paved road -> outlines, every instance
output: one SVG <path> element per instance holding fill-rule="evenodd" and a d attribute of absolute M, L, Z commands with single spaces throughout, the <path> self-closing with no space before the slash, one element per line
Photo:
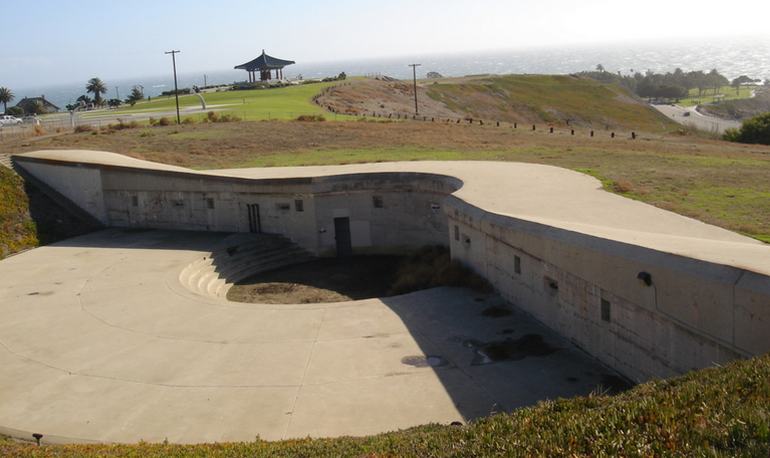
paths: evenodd
<path fill-rule="evenodd" d="M 700 130 L 722 134 L 727 128 L 738 128 L 742 125 L 739 121 L 727 120 L 703 114 L 697 111 L 695 107 L 684 107 L 673 105 L 653 105 L 653 107 L 671 119 L 680 124 L 693 126 Z"/>

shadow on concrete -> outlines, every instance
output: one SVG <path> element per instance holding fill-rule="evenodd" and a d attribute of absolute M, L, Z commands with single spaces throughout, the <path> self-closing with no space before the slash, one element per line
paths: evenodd
<path fill-rule="evenodd" d="M 615 373 L 602 365 L 578 348 L 495 294 L 482 293 L 462 288 L 439 287 L 398 296 L 379 298 L 383 303 L 397 315 L 420 349 L 419 353 L 404 353 L 398 362 L 405 367 L 434 372 L 462 418 L 469 420 L 534 404 L 541 400 L 586 395 L 593 392 L 614 393 L 627 389 L 631 385 Z M 113 228 L 86 236 L 60 241 L 54 246 L 134 249 L 193 250 L 207 251 L 229 234 L 225 233 L 124 229 Z M 360 335 L 360 339 L 387 338 L 387 334 Z M 312 283 L 323 285 L 323 270 Z"/>

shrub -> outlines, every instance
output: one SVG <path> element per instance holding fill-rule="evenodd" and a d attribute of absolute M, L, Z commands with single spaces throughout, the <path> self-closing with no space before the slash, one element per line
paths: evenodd
<path fill-rule="evenodd" d="M 74 132 L 77 133 L 82 133 L 91 132 L 94 130 L 92 126 L 87 124 L 83 124 L 85 125 L 79 125 L 75 127 Z"/>
<path fill-rule="evenodd" d="M 136 121 L 125 122 L 120 119 L 117 124 L 109 124 L 106 129 L 110 131 L 115 131 L 129 129 L 138 128 L 140 124 Z"/>
<path fill-rule="evenodd" d="M 165 117 L 161 117 L 157 122 L 157 125 L 162 126 L 167 126 L 171 125 L 171 121 L 169 118 Z"/>
<path fill-rule="evenodd" d="M 195 120 L 191 117 L 186 117 L 182 119 L 182 124 L 188 125 L 190 124 L 194 124 L 195 122 Z"/>
<path fill-rule="evenodd" d="M 724 133 L 723 138 L 729 141 L 753 144 L 759 144 L 770 145 L 770 112 L 757 116 L 745 121 L 740 129 L 729 129 Z"/>
<path fill-rule="evenodd" d="M 208 122 L 218 122 L 219 120 L 219 114 L 213 111 L 209 111 L 206 118 Z"/>
<path fill-rule="evenodd" d="M 492 289 L 488 282 L 467 267 L 456 261 L 452 261 L 449 250 L 442 246 L 429 246 L 418 250 L 404 261 L 399 268 L 389 294 L 403 294 L 423 289 L 444 286 L 464 287 L 489 293 Z"/>
<path fill-rule="evenodd" d="M 301 115 L 296 118 L 296 121 L 309 122 L 321 122 L 326 121 L 326 118 L 322 115 Z"/>
<path fill-rule="evenodd" d="M 41 136 L 45 134 L 46 133 L 42 126 L 38 125 L 35 125 L 34 128 L 34 132 L 35 136 Z"/>
<path fill-rule="evenodd" d="M 150 117 L 148 121 L 150 126 L 156 126 L 158 122 L 156 118 Z"/>
<path fill-rule="evenodd" d="M 21 108 L 17 106 L 7 107 L 6 114 L 9 115 L 19 117 L 25 116 L 24 115 L 24 110 Z"/>

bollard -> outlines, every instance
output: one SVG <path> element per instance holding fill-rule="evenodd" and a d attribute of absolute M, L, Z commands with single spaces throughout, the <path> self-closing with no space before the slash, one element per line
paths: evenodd
<path fill-rule="evenodd" d="M 483 125 L 483 121 L 481 120 L 479 120 L 479 125 Z"/>
<path fill-rule="evenodd" d="M 636 138 L 636 133 L 634 132 L 632 132 L 631 135 L 632 140 L 635 140 Z"/>
<path fill-rule="evenodd" d="M 615 138 L 615 134 L 613 131 L 611 134 L 611 138 Z"/>
<path fill-rule="evenodd" d="M 594 137 L 594 132 L 592 129 L 590 132 L 590 137 Z"/>
<path fill-rule="evenodd" d="M 496 123 L 496 127 L 500 127 L 500 123 L 498 120 Z"/>
<path fill-rule="evenodd" d="M 536 125 L 533 124 L 532 127 L 532 131 L 535 131 L 536 129 Z"/>
<path fill-rule="evenodd" d="M 573 129 L 571 129 L 571 135 L 574 136 L 575 134 L 575 130 Z"/>
<path fill-rule="evenodd" d="M 470 124 L 474 123 L 473 122 L 473 119 L 471 118 L 468 119 L 469 123 Z"/>
<path fill-rule="evenodd" d="M 460 124 L 461 120 L 459 118 L 457 121 L 457 124 Z"/>
<path fill-rule="evenodd" d="M 431 122 L 435 122 L 435 118 L 432 117 L 431 120 Z"/>
<path fill-rule="evenodd" d="M 552 127 L 550 127 L 549 132 L 551 134 L 555 133 L 554 132 L 554 128 Z"/>
<path fill-rule="evenodd" d="M 514 126 L 513 124 L 514 129 L 517 129 L 517 122 L 514 122 Z"/>

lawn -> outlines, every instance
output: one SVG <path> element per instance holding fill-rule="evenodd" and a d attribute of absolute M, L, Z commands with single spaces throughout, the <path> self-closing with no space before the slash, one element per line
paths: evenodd
<path fill-rule="evenodd" d="M 735 100 L 751 98 L 754 88 L 748 87 L 741 87 L 739 94 L 735 87 L 727 85 L 717 89 L 711 88 L 705 89 L 700 97 L 698 94 L 698 88 L 690 89 L 688 97 L 679 101 L 678 104 L 682 106 L 692 106 L 713 103 L 721 101 Z M 720 95 L 718 98 L 716 95 Z"/>
<path fill-rule="evenodd" d="M 284 87 L 280 88 L 233 91 L 211 92 L 201 94 L 206 103 L 207 108 L 229 112 L 245 120 L 256 120 L 279 119 L 283 120 L 294 119 L 301 115 L 323 115 L 328 118 L 334 119 L 335 115 L 327 112 L 321 107 L 312 102 L 312 98 L 325 88 L 339 83 L 333 82 L 326 82 Z M 132 114 L 143 112 L 167 112 L 175 110 L 175 98 L 171 96 L 154 97 L 151 101 L 141 102 L 132 107 L 127 106 L 114 111 L 105 112 L 99 111 L 82 114 L 83 118 L 96 117 L 106 113 L 111 115 Z M 179 96 L 180 107 L 200 107 L 200 98 L 195 94 Z M 203 114 L 192 115 L 199 119 Z"/>

